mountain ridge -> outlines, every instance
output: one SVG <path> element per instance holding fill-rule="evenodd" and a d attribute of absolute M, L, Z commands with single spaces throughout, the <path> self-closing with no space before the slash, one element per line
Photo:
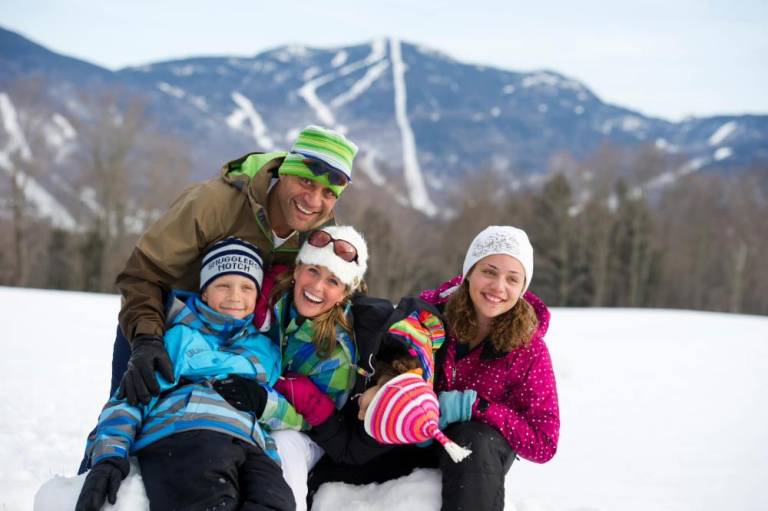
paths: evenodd
<path fill-rule="evenodd" d="M 111 70 L 57 54 L 11 31 L 0 29 L 0 91 L 16 78 L 36 77 L 43 80 L 51 111 L 67 117 L 77 117 L 81 93 L 98 94 L 116 90 L 142 97 L 156 128 L 187 142 L 194 180 L 209 176 L 219 163 L 250 151 L 287 148 L 300 128 L 308 124 L 322 124 L 347 133 L 361 148 L 361 168 L 375 184 L 385 184 L 414 208 L 431 215 L 471 176 L 494 172 L 511 188 L 547 171 L 556 155 L 566 153 L 581 162 L 606 142 L 635 150 L 649 144 L 682 160 L 681 167 L 720 172 L 768 162 L 768 116 L 756 114 L 695 117 L 675 122 L 648 116 L 619 105 L 605 103 L 583 83 L 553 70 L 523 72 L 461 62 L 441 51 L 391 38 L 335 48 L 312 48 L 300 45 L 279 46 L 247 57 L 220 56 L 188 57 Z"/>

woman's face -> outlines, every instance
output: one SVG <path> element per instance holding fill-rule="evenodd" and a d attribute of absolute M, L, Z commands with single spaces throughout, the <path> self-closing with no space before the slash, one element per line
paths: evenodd
<path fill-rule="evenodd" d="M 328 311 L 334 306 L 344 300 L 347 294 L 347 287 L 331 272 L 325 266 L 299 264 L 294 271 L 294 293 L 293 297 L 296 308 L 301 315 L 308 318 L 313 318 Z"/>
<path fill-rule="evenodd" d="M 525 281 L 525 276 L 522 264 L 516 259 L 511 256 L 503 254 L 494 254 L 486 257 L 477 262 L 470 272 L 467 278 L 469 285 L 469 293 L 480 323 L 486 322 L 512 309 L 520 297 Z"/>

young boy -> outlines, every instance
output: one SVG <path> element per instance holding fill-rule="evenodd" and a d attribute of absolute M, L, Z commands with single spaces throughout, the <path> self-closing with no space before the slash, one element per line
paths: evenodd
<path fill-rule="evenodd" d="M 262 259 L 256 246 L 235 238 L 228 238 L 213 245 L 203 257 L 200 278 L 200 295 L 189 293 L 179 313 L 169 315 L 169 327 L 163 339 L 173 365 L 174 379 L 171 383 L 160 377 L 161 393 L 146 405 L 133 406 L 114 395 L 102 410 L 97 427 L 88 439 L 87 454 L 91 466 L 76 506 L 77 511 L 99 510 L 106 499 L 114 505 L 119 486 L 129 471 L 128 455 L 137 455 L 151 510 L 180 509 L 261 509 L 292 510 L 295 506 L 290 487 L 284 482 L 275 446 L 266 429 L 300 429 L 306 424 L 290 404 L 272 389 L 280 374 L 281 363 L 279 347 L 257 331 L 251 320 L 263 278 Z M 257 387 L 236 384 L 243 379 L 257 380 L 261 385 Z"/>

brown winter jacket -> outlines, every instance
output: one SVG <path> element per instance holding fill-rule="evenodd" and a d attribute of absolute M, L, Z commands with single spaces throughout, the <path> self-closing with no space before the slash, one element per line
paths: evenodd
<path fill-rule="evenodd" d="M 143 334 L 162 336 L 165 330 L 163 297 L 173 288 L 195 291 L 198 289 L 201 258 L 208 246 L 229 236 L 235 236 L 255 244 L 262 252 L 266 266 L 272 263 L 293 264 L 302 239 L 295 233 L 282 245 L 275 250 L 272 240 L 272 230 L 266 215 L 267 190 L 271 179 L 285 157 L 285 152 L 251 153 L 224 165 L 220 176 L 191 186 L 182 192 L 166 213 L 147 229 L 138 241 L 123 270 L 117 277 L 116 284 L 122 296 L 119 320 L 122 331 L 129 340 Z M 318 226 L 335 222 L 332 214 L 318 222 Z"/>

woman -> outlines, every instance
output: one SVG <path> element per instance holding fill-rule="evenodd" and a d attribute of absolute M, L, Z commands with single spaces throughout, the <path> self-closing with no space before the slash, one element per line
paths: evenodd
<path fill-rule="evenodd" d="M 282 352 L 282 367 L 285 378 L 275 386 L 296 408 L 311 426 L 327 421 L 335 409 L 341 409 L 347 401 L 356 380 L 358 353 L 351 325 L 351 294 L 360 289 L 367 266 L 368 252 L 365 240 L 354 228 L 347 226 L 328 226 L 311 233 L 299 251 L 294 271 L 278 279 L 273 291 L 275 316 L 272 332 L 279 340 Z M 298 509 L 306 509 L 307 475 L 324 451 L 304 433 L 293 431 L 273 433 L 281 457 L 284 476 L 294 492 Z M 309 386 L 319 389 L 321 393 L 303 391 Z"/>
<path fill-rule="evenodd" d="M 524 231 L 510 226 L 491 226 L 479 233 L 472 242 L 465 257 L 462 275 L 433 290 L 422 293 L 421 298 L 443 310 L 449 338 L 436 354 L 437 377 L 434 388 L 439 394 L 441 419 L 440 428 L 457 444 L 471 447 L 472 455 L 455 464 L 441 447 L 433 445 L 427 448 L 396 447 L 360 467 L 343 466 L 326 461 L 313 472 L 311 485 L 314 489 L 323 482 L 338 480 L 353 483 L 379 482 L 407 474 L 415 467 L 439 467 L 442 472 L 442 510 L 466 509 L 501 510 L 504 506 L 504 478 L 516 456 L 540 463 L 548 461 L 555 454 L 559 433 L 559 414 L 555 381 L 549 354 L 543 339 L 549 324 L 549 313 L 543 302 L 528 290 L 533 276 L 533 249 Z"/>

